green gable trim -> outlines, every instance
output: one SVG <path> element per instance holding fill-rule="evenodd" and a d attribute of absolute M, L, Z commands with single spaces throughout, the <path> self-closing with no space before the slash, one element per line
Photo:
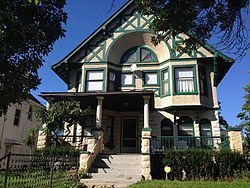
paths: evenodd
<path fill-rule="evenodd" d="M 85 45 L 89 42 L 99 33 L 103 30 L 103 31 L 106 30 L 106 26 L 115 19 L 119 16 L 119 14 L 129 7 L 133 2 L 133 0 L 131 0 L 129 1 L 117 11 L 105 22 L 98 28 L 87 38 L 74 49 L 66 56 L 60 61 L 56 64 L 52 66 L 52 69 L 54 69 L 62 63 L 64 62 L 66 63 L 70 57 L 71 57 L 79 50 Z"/>

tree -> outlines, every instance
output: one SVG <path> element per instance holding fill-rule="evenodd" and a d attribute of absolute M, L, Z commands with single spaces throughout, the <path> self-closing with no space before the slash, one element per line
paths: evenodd
<path fill-rule="evenodd" d="M 237 116 L 239 119 L 243 121 L 240 126 L 242 127 L 244 131 L 246 136 L 245 140 L 245 144 L 250 152 L 250 83 L 246 85 L 245 89 L 246 95 L 244 96 L 245 102 L 242 107 L 242 112 L 240 112 Z"/>
<path fill-rule="evenodd" d="M 135 0 L 140 10 L 143 15 L 154 15 L 154 19 L 149 28 L 155 32 L 155 36 L 151 39 L 155 44 L 159 43 L 163 38 L 167 37 L 175 36 L 183 32 L 192 37 L 184 40 L 177 48 L 177 50 L 187 52 L 191 51 L 216 35 L 218 39 L 217 45 L 223 50 L 236 54 L 240 57 L 244 56 L 246 50 L 250 47 L 250 43 L 246 34 L 247 31 L 246 26 L 246 21 L 247 9 L 249 4 L 249 0 L 209 0 L 211 1 L 203 0 Z"/>
<path fill-rule="evenodd" d="M 52 103 L 49 109 L 42 107 L 36 112 L 36 116 L 40 119 L 43 124 L 47 124 L 46 125 L 47 145 L 52 145 L 51 140 L 52 140 L 58 143 L 64 144 L 67 137 L 71 132 L 70 129 L 72 126 L 76 126 L 78 124 L 82 126 L 83 126 L 86 116 L 87 114 L 88 116 L 89 109 L 81 110 L 79 102 L 74 101 L 72 102 L 66 101 L 62 101 L 60 102 Z M 62 137 L 61 138 L 62 133 L 62 132 L 67 133 Z"/>
<path fill-rule="evenodd" d="M 66 24 L 67 14 L 62 10 L 67 0 L 5 0 L 0 2 L 0 79 L 0 116 L 7 111 L 9 105 L 13 103 L 17 103 L 28 98 L 28 95 L 31 89 L 35 89 L 40 84 L 40 80 L 38 76 L 38 70 L 44 63 L 43 57 L 53 50 L 53 45 L 56 40 L 64 36 L 64 24 Z"/>
<path fill-rule="evenodd" d="M 37 137 L 39 129 L 39 127 L 37 126 L 33 127 L 29 130 L 29 131 L 27 135 L 24 139 L 25 144 L 30 147 L 30 151 L 31 155 L 33 153 L 36 142 Z"/>

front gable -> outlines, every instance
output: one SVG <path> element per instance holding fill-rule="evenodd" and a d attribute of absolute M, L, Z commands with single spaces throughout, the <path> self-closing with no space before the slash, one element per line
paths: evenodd
<path fill-rule="evenodd" d="M 160 64 L 170 59 L 197 58 L 210 58 L 218 54 L 213 49 L 206 46 L 200 48 L 189 54 L 181 53 L 177 50 L 177 46 L 188 36 L 184 34 L 180 34 L 174 37 L 168 37 L 156 46 L 151 41 L 151 37 L 153 36 L 153 32 L 148 28 L 154 16 L 142 16 L 137 10 L 133 0 L 132 0 L 127 3 L 102 25 L 80 45 L 63 59 L 58 63 L 51 67 L 66 83 L 69 83 L 69 73 L 67 73 L 71 66 L 80 66 L 86 63 L 101 63 L 105 62 L 119 65 L 121 57 L 125 51 L 132 47 L 139 46 L 146 46 L 156 53 Z"/>

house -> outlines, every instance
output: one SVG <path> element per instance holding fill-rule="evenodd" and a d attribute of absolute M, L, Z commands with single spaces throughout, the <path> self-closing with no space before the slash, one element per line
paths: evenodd
<path fill-rule="evenodd" d="M 35 126 L 39 125 L 39 121 L 37 119 L 34 114 L 35 110 L 41 106 L 41 104 L 34 96 L 30 94 L 28 100 L 23 101 L 19 104 L 14 104 L 9 107 L 7 113 L 4 115 L 0 117 L 0 156 L 2 156 L 9 153 L 9 152 L 14 153 L 28 154 L 31 152 L 31 148 L 25 144 L 24 140 L 25 138 L 28 134 L 30 129 L 34 127 Z"/>
<path fill-rule="evenodd" d="M 77 47 L 59 62 L 52 66 L 53 71 L 68 85 L 68 92 L 44 92 L 40 95 L 50 103 L 63 100 L 75 100 L 81 103 L 82 108 L 90 107 L 93 111 L 93 115 L 89 117 L 82 130 L 80 126 L 72 130 L 72 136 L 88 136 L 87 147 L 88 153 L 84 153 L 81 157 L 83 168 L 89 169 L 95 157 L 100 153 L 112 154 L 125 153 L 142 153 L 142 174 L 146 179 L 150 179 L 150 152 L 161 152 L 167 148 L 186 148 L 190 147 L 213 148 L 220 148 L 222 143 L 219 124 L 218 109 L 219 111 L 216 88 L 235 61 L 228 57 L 208 44 L 206 44 L 189 54 L 178 52 L 175 46 L 188 37 L 185 33 L 175 36 L 170 36 L 155 46 L 150 40 L 154 33 L 148 28 L 153 16 L 143 16 L 138 12 L 133 0 L 127 3 Z"/>

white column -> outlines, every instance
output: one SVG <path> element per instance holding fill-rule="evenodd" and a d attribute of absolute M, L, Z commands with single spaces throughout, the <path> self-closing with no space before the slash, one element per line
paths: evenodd
<path fill-rule="evenodd" d="M 149 102 L 150 96 L 143 96 L 144 102 L 144 128 L 149 128 Z"/>
<path fill-rule="evenodd" d="M 102 110 L 103 100 L 104 98 L 100 96 L 98 97 L 97 98 L 98 101 L 97 102 L 96 117 L 96 126 L 97 128 L 101 128 L 102 126 Z"/>

